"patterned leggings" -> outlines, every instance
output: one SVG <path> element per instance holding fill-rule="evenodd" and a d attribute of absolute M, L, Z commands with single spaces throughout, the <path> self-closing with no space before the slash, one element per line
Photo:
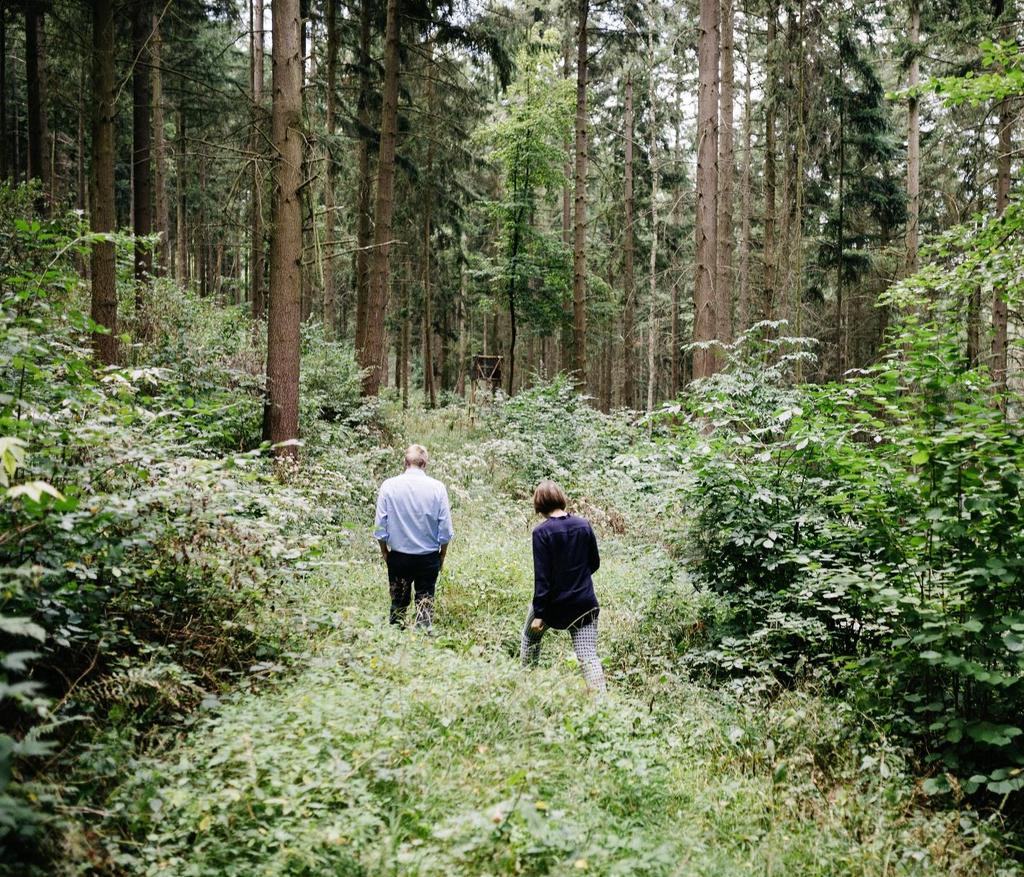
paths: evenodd
<path fill-rule="evenodd" d="M 586 624 L 570 629 L 570 634 L 574 650 L 587 686 L 593 691 L 606 691 L 606 686 L 602 666 L 597 653 L 597 639 L 598 631 L 597 618 Z M 529 608 L 521 639 L 521 659 L 523 666 L 535 665 L 539 662 L 541 642 L 544 631 L 535 632 L 530 629 L 534 616 L 532 604 Z"/>

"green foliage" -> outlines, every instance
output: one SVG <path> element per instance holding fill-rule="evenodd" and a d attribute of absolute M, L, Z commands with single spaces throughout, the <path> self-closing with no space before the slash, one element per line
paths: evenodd
<path fill-rule="evenodd" d="M 276 594 L 279 559 L 298 557 L 309 538 L 294 531 L 296 500 L 285 501 L 261 448 L 242 452 L 258 436 L 259 382 L 254 376 L 251 331 L 237 311 L 222 311 L 159 283 L 150 303 L 160 334 L 152 343 L 128 343 L 131 366 L 97 371 L 88 344 L 95 327 L 79 308 L 81 291 L 74 264 L 91 238 L 76 214 L 44 222 L 14 218 L 26 193 L 4 191 L 0 212 L 10 220 L 0 231 L 0 263 L 7 266 L 0 284 L 0 688 L 4 718 L 0 730 L 0 842 L 5 860 L 27 863 L 46 856 L 51 833 L 61 830 L 62 819 L 54 822 L 54 790 L 35 773 L 58 741 L 65 757 L 111 724 L 157 724 L 198 701 L 192 678 L 208 689 L 225 684 L 255 658 L 275 654 L 280 633 L 258 627 L 257 609 Z M 99 698 L 96 685 L 105 678 L 124 681 Z M 139 691 L 163 691 L 153 702 L 139 700 Z M 102 783 L 98 773 L 82 785 Z"/>
<path fill-rule="evenodd" d="M 502 173 L 503 197 L 487 205 L 490 215 L 500 228 L 500 255 L 487 266 L 487 275 L 497 295 L 507 300 L 510 312 L 521 316 L 530 324 L 547 333 L 560 324 L 562 317 L 562 298 L 571 287 L 571 253 L 555 232 L 537 228 L 537 208 L 552 202 L 564 184 L 564 145 L 570 135 L 573 112 L 572 84 L 560 74 L 560 49 L 558 32 L 535 27 L 517 55 L 517 78 L 502 101 L 498 120 L 481 132 L 478 139 L 493 150 L 492 155 Z"/>
<path fill-rule="evenodd" d="M 1024 53 L 1014 40 L 998 42 L 988 40 L 979 45 L 982 71 L 971 71 L 959 76 L 938 77 L 921 86 L 921 91 L 931 91 L 942 97 L 945 106 L 972 105 L 984 104 L 1024 94 Z"/>
<path fill-rule="evenodd" d="M 352 344 L 328 340 L 319 324 L 307 324 L 303 329 L 300 381 L 300 403 L 302 407 L 301 433 L 306 440 L 315 432 L 317 421 L 340 422 L 351 422 L 362 405 L 360 390 L 361 373 Z"/>
<path fill-rule="evenodd" d="M 489 434 L 501 437 L 488 440 L 481 450 L 501 465 L 496 474 L 515 495 L 530 496 L 538 481 L 548 477 L 561 483 L 569 493 L 575 510 L 592 518 L 595 523 L 620 529 L 628 525 L 649 528 L 670 497 L 669 485 L 678 477 L 676 448 L 655 444 L 635 424 L 629 411 L 607 415 L 595 410 L 564 375 L 547 384 L 540 384 L 505 401 L 491 412 L 487 425 Z"/>
<path fill-rule="evenodd" d="M 891 300 L 904 306 L 888 355 L 878 364 L 840 384 L 786 389 L 755 360 L 699 387 L 690 416 L 711 430 L 691 454 L 695 479 L 681 488 L 680 505 L 693 510 L 684 535 L 705 586 L 721 595 L 724 611 L 698 661 L 717 676 L 755 676 L 786 684 L 810 676 L 838 687 L 889 732 L 916 738 L 928 764 L 962 778 L 960 789 L 1004 794 L 1024 787 L 1024 755 L 1020 717 L 1024 703 L 1024 558 L 1016 535 L 1024 525 L 1020 486 L 1024 477 L 1024 430 L 992 403 L 986 372 L 968 368 L 959 335 L 964 290 L 989 283 L 1015 303 L 1023 290 L 1005 259 L 1018 246 L 1022 223 L 1016 209 L 1000 220 L 963 230 L 936 243 L 936 263 L 896 289 Z"/>
<path fill-rule="evenodd" d="M 343 536 L 330 546 L 333 564 L 291 584 L 288 594 L 312 646 L 286 678 L 224 699 L 169 750 L 138 759 L 103 805 L 110 867 L 135 874 L 315 874 L 504 875 L 525 874 L 674 875 L 685 862 L 707 877 L 778 868 L 794 874 L 1014 874 L 1014 867 L 998 861 L 992 828 L 972 812 L 935 813 L 922 809 L 898 748 L 856 740 L 858 716 L 852 708 L 792 692 L 769 706 L 689 683 L 666 631 L 689 594 L 685 579 L 659 548 L 637 533 L 602 538 L 602 647 L 612 691 L 597 702 L 586 695 L 565 636 L 550 635 L 540 667 L 525 673 L 516 662 L 519 629 L 530 591 L 529 504 L 498 489 L 463 410 L 410 411 L 399 424 L 402 440 L 417 436 L 432 450 L 432 470 L 449 485 L 457 534 L 439 585 L 435 638 L 387 628 L 383 569 L 372 562 L 373 546 Z M 381 476 L 398 465 L 395 450 Z"/>

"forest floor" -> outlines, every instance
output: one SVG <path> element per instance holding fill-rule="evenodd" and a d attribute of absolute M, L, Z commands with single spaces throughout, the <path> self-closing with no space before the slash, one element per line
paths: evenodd
<path fill-rule="evenodd" d="M 651 533 L 599 531 L 603 562 L 595 581 L 602 604 L 600 645 L 610 685 L 606 697 L 587 694 L 565 634 L 546 637 L 541 667 L 525 672 L 517 662 L 518 637 L 532 586 L 529 532 L 535 521 L 527 502 L 506 493 L 476 449 L 477 435 L 461 415 L 407 414 L 389 454 L 397 468 L 401 443 L 415 438 L 432 450 L 431 472 L 450 486 L 456 537 L 439 584 L 434 637 L 388 627 L 385 573 L 369 534 L 373 507 L 359 508 L 315 566 L 296 571 L 285 605 L 276 605 L 263 623 L 281 626 L 300 647 L 287 666 L 263 684 L 211 701 L 189 730 L 168 747 L 141 759 L 112 794 L 105 834 L 116 862 L 131 873 L 197 875 L 451 875 L 560 874 L 769 875 L 1014 874 L 983 819 L 961 811 L 929 809 L 896 748 L 857 743 L 851 709 L 796 690 L 766 701 L 689 681 L 669 628 L 696 599 L 686 579 Z"/>

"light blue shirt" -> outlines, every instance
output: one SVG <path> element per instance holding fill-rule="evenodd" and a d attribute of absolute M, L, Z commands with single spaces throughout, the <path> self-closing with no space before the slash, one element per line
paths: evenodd
<path fill-rule="evenodd" d="M 377 502 L 374 538 L 386 541 L 390 550 L 416 555 L 435 553 L 454 536 L 447 490 L 441 482 L 429 476 L 420 467 L 410 466 L 400 475 L 386 480 L 380 488 Z"/>

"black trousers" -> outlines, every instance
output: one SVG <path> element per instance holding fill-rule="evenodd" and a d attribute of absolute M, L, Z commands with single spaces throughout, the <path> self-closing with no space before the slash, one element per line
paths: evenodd
<path fill-rule="evenodd" d="M 397 625 L 402 624 L 414 589 L 416 604 L 416 626 L 429 628 L 432 624 L 434 595 L 441 564 L 440 553 L 432 553 L 420 555 L 407 554 L 390 550 L 387 557 L 387 563 L 391 603 L 390 614 L 390 622 Z"/>

